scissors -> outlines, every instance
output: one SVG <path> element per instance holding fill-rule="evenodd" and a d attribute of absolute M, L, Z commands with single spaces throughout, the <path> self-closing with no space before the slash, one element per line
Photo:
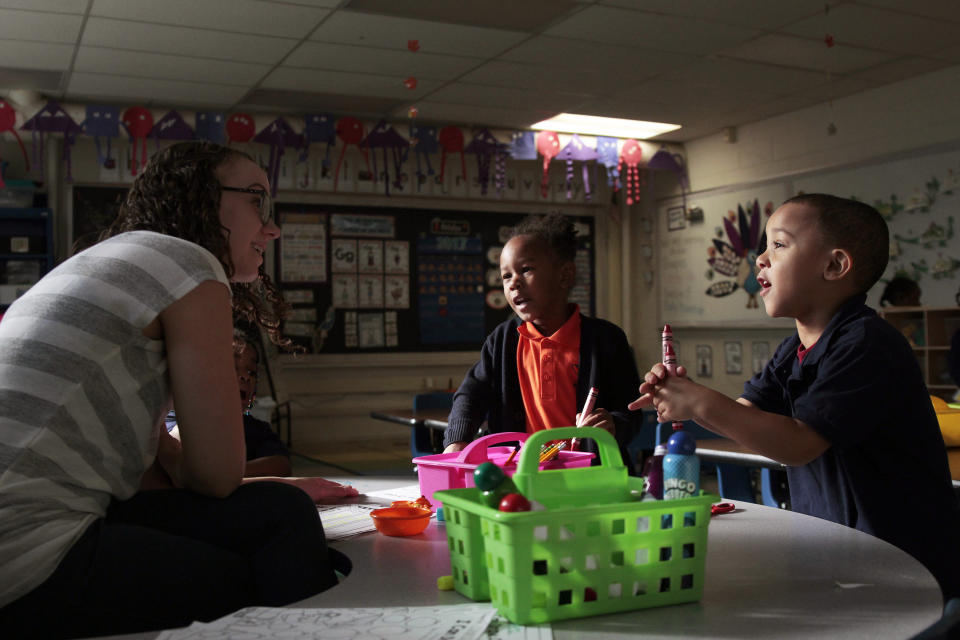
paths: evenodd
<path fill-rule="evenodd" d="M 733 503 L 727 502 L 723 502 L 711 505 L 711 516 L 728 513 L 735 511 L 736 507 Z"/>

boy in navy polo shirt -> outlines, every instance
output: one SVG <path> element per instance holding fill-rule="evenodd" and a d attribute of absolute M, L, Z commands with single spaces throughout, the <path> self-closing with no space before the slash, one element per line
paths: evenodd
<path fill-rule="evenodd" d="M 889 239 L 886 223 L 875 209 L 863 203 L 822 194 L 806 194 L 789 199 L 771 215 L 766 228 L 767 250 L 757 258 L 758 276 L 767 313 L 773 317 L 793 317 L 798 333 L 782 342 L 764 370 L 746 383 L 743 395 L 736 401 L 689 380 L 683 367 L 671 378 L 660 363 L 648 372 L 631 409 L 653 404 L 665 420 L 691 419 L 787 466 L 792 509 L 859 529 L 899 546 L 924 564 L 938 580 L 945 599 L 960 595 L 960 508 L 954 495 L 942 436 L 916 359 L 906 339 L 865 304 L 865 293 L 879 278 L 887 266 Z"/>
<path fill-rule="evenodd" d="M 578 306 L 567 301 L 575 280 L 576 230 L 572 222 L 560 214 L 527 217 L 515 227 L 499 258 L 504 293 L 516 316 L 500 324 L 486 339 L 479 361 L 469 371 L 455 394 L 444 440 L 445 452 L 459 451 L 472 439 L 486 416 L 490 432 L 532 432 L 542 429 L 574 425 L 591 386 L 599 391 L 594 411 L 584 418 L 583 425 L 607 429 L 616 436 L 623 455 L 634 428 L 634 417 L 627 408 L 640 382 L 633 356 L 623 331 L 611 322 L 581 315 Z M 583 440 L 584 449 L 593 450 L 593 440 Z"/>

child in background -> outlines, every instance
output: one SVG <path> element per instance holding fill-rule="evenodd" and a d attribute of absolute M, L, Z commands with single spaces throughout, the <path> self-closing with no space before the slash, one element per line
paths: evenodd
<path fill-rule="evenodd" d="M 623 455 L 626 443 L 633 436 L 634 416 L 626 409 L 640 379 L 624 331 L 607 321 L 581 315 L 579 307 L 567 301 L 575 280 L 576 230 L 573 223 L 558 213 L 543 217 L 527 217 L 516 226 L 501 253 L 500 264 L 504 293 L 516 316 L 500 324 L 485 341 L 480 360 L 469 371 L 455 394 L 444 440 L 445 452 L 460 451 L 473 439 L 486 416 L 490 432 L 526 432 L 575 425 L 591 386 L 600 391 L 593 411 L 584 418 L 583 425 L 603 428 L 616 435 Z M 595 445 L 591 439 L 583 441 L 589 451 Z"/>
<path fill-rule="evenodd" d="M 684 367 L 678 367 L 678 376 L 667 376 L 664 364 L 657 364 L 647 373 L 631 408 L 653 405 L 667 421 L 690 419 L 755 451 L 787 465 L 792 509 L 856 528 L 886 540 L 911 554 L 934 574 L 946 599 L 960 595 L 960 511 L 953 489 L 940 429 L 915 356 L 903 336 L 865 304 L 867 290 L 878 280 L 888 264 L 888 229 L 878 211 L 863 203 L 822 194 L 807 194 L 791 198 L 775 211 L 766 226 L 767 250 L 757 258 L 758 276 L 767 313 L 772 317 L 793 317 L 798 333 L 782 342 L 764 370 L 746 383 L 743 395 L 736 401 L 687 379 Z"/>
<path fill-rule="evenodd" d="M 880 302 L 880 307 L 893 306 L 921 306 L 920 298 L 922 292 L 917 282 L 909 278 L 902 276 L 896 276 L 886 286 L 881 297 Z"/>

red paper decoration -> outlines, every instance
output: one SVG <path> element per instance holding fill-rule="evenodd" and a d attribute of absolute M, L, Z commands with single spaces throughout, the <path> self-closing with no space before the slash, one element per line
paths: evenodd
<path fill-rule="evenodd" d="M 548 197 L 549 171 L 549 163 L 560 151 L 559 137 L 556 132 L 548 131 L 542 131 L 537 134 L 536 143 L 537 150 L 543 157 L 543 170 L 541 184 L 541 196 L 544 198 Z"/>
<path fill-rule="evenodd" d="M 334 190 L 337 190 L 339 170 L 348 146 L 352 144 L 358 147 L 362 154 L 366 163 L 368 171 L 370 171 L 370 166 L 369 157 L 366 149 L 359 145 L 365 136 L 364 128 L 362 122 L 357 118 L 348 116 L 339 119 L 335 125 L 336 134 L 344 143 L 336 165 L 334 179 Z"/>
<path fill-rule="evenodd" d="M 230 116 L 226 122 L 225 129 L 227 136 L 228 144 L 232 142 L 247 142 L 251 140 L 255 134 L 255 126 L 254 119 L 251 115 L 244 113 L 235 113 Z"/>
<path fill-rule="evenodd" d="M 626 175 L 626 189 L 627 197 L 626 201 L 627 205 L 631 205 L 639 201 L 640 190 L 639 185 L 639 173 L 638 166 L 642 158 L 642 150 L 639 143 L 633 139 L 629 139 L 624 144 L 621 151 L 619 165 L 620 174 L 624 176 L 623 167 L 625 164 L 627 168 Z"/>
<path fill-rule="evenodd" d="M 438 136 L 438 141 L 442 149 L 441 154 L 441 169 L 439 178 L 442 184 L 444 176 L 447 152 L 454 153 L 459 152 L 461 156 L 461 167 L 463 180 L 466 180 L 466 175 L 464 149 L 464 137 L 462 131 L 457 127 L 449 125 L 440 130 Z"/>
<path fill-rule="evenodd" d="M 30 163 L 29 158 L 22 141 L 15 129 L 16 113 L 12 106 L 4 100 L 0 98 L 0 133 L 9 132 L 14 136 L 19 145 L 25 159 L 27 172 L 30 170 Z M 3 178 L 2 171 L 0 171 L 0 188 L 6 187 Z"/>
<path fill-rule="evenodd" d="M 131 175 L 136 175 L 138 170 L 137 161 L 137 145 L 139 139 L 141 146 L 141 153 L 140 166 L 145 166 L 147 159 L 147 148 L 146 139 L 152 129 L 154 122 L 151 112 L 143 106 L 133 106 L 125 110 L 121 117 L 121 121 L 131 138 L 132 147 L 131 160 Z"/>

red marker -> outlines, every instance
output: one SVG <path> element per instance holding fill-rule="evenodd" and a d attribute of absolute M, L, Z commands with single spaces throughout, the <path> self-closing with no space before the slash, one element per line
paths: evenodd
<path fill-rule="evenodd" d="M 662 334 L 663 363 L 667 369 L 668 375 L 677 376 L 677 360 L 673 345 L 673 335 L 669 324 L 665 324 Z M 672 425 L 673 430 L 682 430 L 682 422 L 674 421 Z"/>
<path fill-rule="evenodd" d="M 595 403 L 599 393 L 597 387 L 591 387 L 590 389 L 576 426 L 580 427 L 588 415 L 594 411 Z M 577 450 L 579 442 L 579 438 L 573 438 L 571 444 L 571 450 Z"/>

